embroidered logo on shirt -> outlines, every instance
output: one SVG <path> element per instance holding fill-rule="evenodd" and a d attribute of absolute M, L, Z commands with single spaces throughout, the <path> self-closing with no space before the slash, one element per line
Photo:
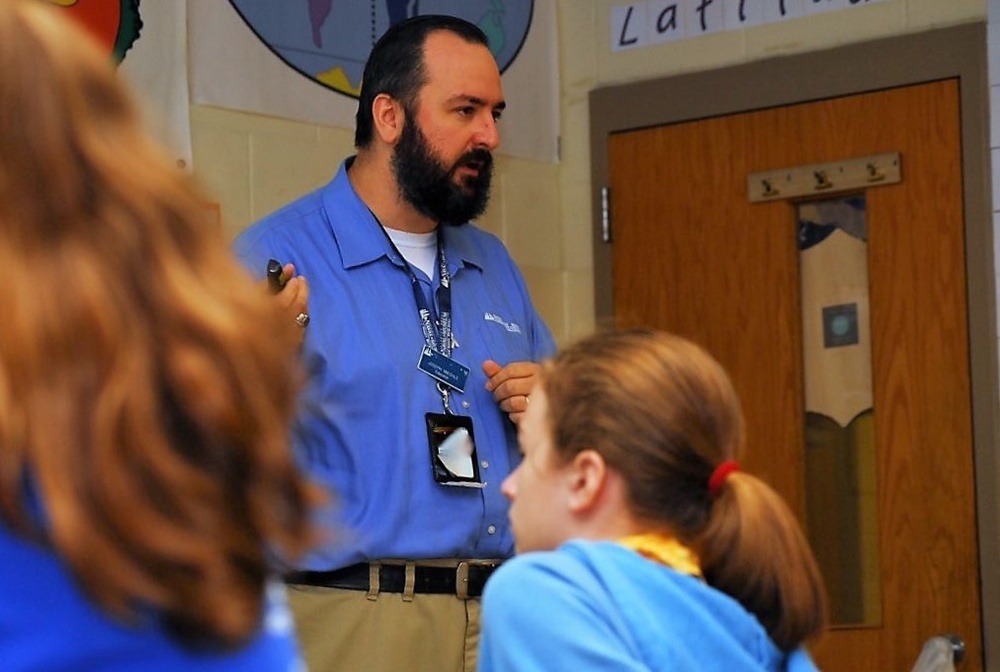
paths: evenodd
<path fill-rule="evenodd" d="M 490 312 L 486 312 L 484 315 L 484 319 L 498 324 L 505 328 L 508 332 L 521 334 L 522 332 L 521 328 L 518 324 L 506 321 L 500 316 Z"/>

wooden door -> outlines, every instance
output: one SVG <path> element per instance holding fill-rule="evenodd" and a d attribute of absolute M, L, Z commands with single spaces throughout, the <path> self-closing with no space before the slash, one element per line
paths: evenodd
<path fill-rule="evenodd" d="M 882 617 L 874 624 L 834 627 L 813 650 L 824 671 L 909 670 L 927 638 L 944 632 L 961 635 L 969 651 L 963 669 L 982 670 L 962 192 L 958 82 L 948 80 L 616 134 L 609 139 L 614 314 L 617 326 L 649 325 L 679 333 L 706 346 L 731 373 L 744 405 L 749 432 L 745 466 L 773 485 L 805 521 L 802 335 L 794 204 L 785 200 L 751 205 L 746 186 L 748 173 L 895 152 L 902 154 L 902 183 L 866 189 L 878 542 Z"/>

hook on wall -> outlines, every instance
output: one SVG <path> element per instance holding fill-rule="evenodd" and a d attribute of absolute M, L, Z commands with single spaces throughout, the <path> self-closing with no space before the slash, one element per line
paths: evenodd
<path fill-rule="evenodd" d="M 868 182 L 878 182 L 885 179 L 885 174 L 875 162 L 871 162 L 866 165 L 866 169 L 868 173 Z"/>
<path fill-rule="evenodd" d="M 869 187 L 895 184 L 901 182 L 901 155 L 897 152 L 886 154 L 858 157 L 828 163 L 779 168 L 747 174 L 748 197 L 751 202 L 760 202 L 813 196 L 819 192 L 838 193 L 852 191 L 862 191 Z"/>
<path fill-rule="evenodd" d="M 816 183 L 814 189 L 819 190 L 823 190 L 830 189 L 833 185 L 829 179 L 826 170 L 818 170 L 813 173 Z"/>

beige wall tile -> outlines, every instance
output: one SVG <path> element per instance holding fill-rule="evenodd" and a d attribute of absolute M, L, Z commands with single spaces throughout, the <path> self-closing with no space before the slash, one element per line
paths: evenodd
<path fill-rule="evenodd" d="M 355 153 L 353 134 L 353 129 L 321 126 L 316 126 L 317 138 L 317 150 L 321 156 L 326 158 L 329 164 L 328 180 L 333 178 L 342 161 Z"/>
<path fill-rule="evenodd" d="M 192 108 L 191 129 L 192 139 L 193 173 L 219 205 L 224 230 L 228 238 L 243 228 L 250 217 L 249 205 L 250 201 L 249 133 L 244 130 L 229 127 L 224 119 L 209 108 Z"/>
<path fill-rule="evenodd" d="M 570 90 L 589 89 L 591 84 L 590 80 L 595 77 L 597 70 L 597 61 L 599 49 L 595 44 L 593 38 L 596 33 L 595 21 L 599 10 L 595 8 L 595 3 L 576 0 L 558 0 L 557 7 L 558 33 L 561 37 L 559 47 L 561 88 L 565 91 Z M 565 39 L 565 36 L 581 36 L 581 39 Z"/>
<path fill-rule="evenodd" d="M 561 242 L 563 251 L 563 267 L 569 272 L 580 271 L 591 272 L 593 268 L 593 245 L 594 225 L 590 200 L 591 192 L 589 182 L 574 184 L 564 184 L 565 193 L 575 193 L 581 196 L 576 199 L 566 199 L 563 204 L 563 221 Z"/>
<path fill-rule="evenodd" d="M 565 268 L 569 270 L 592 269 L 592 234 L 593 226 L 591 198 L 589 104 L 586 98 L 580 97 L 570 103 L 564 105 L 562 126 L 563 130 L 563 162 L 561 166 L 561 183 L 562 243 Z"/>
<path fill-rule="evenodd" d="M 316 126 L 306 124 L 294 124 L 288 123 L 251 134 L 251 216 L 254 221 L 327 182 L 336 170 L 339 159 L 327 155 L 321 150 Z"/>
<path fill-rule="evenodd" d="M 503 213 L 504 203 L 500 186 L 502 183 L 502 176 L 496 176 L 494 180 L 493 194 L 486 210 L 480 217 L 475 220 L 476 225 L 483 229 L 495 235 L 507 244 L 507 237 L 505 234 Z"/>
<path fill-rule="evenodd" d="M 827 49 L 840 45 L 865 41 L 906 32 L 905 3 L 901 0 L 893 0 L 860 7 L 831 11 L 781 22 L 763 25 L 746 30 L 746 52 L 744 60 L 749 61 L 780 55 Z"/>
<path fill-rule="evenodd" d="M 909 27 L 914 28 L 922 28 L 937 27 L 979 20 L 986 20 L 988 8 L 988 0 L 949 0 L 945 2 L 938 0 L 908 0 L 906 14 Z"/>
<path fill-rule="evenodd" d="M 476 224 L 481 228 L 494 234 L 507 244 L 508 238 L 505 213 L 506 198 L 505 177 L 512 169 L 511 164 L 513 159 L 498 154 L 494 158 L 494 176 L 491 195 L 486 211 L 476 220 Z"/>
<path fill-rule="evenodd" d="M 557 270 L 541 269 L 529 266 L 521 266 L 521 270 L 536 309 L 549 328 L 558 344 L 564 342 L 566 331 L 566 323 L 564 315 L 566 303 L 562 285 L 562 272 Z"/>
<path fill-rule="evenodd" d="M 222 108 L 207 106 L 193 106 L 193 124 L 195 120 L 201 124 L 248 132 L 273 132 L 289 134 L 293 134 L 297 131 L 302 136 L 312 134 L 314 125 L 298 122 L 276 117 L 271 117 Z"/>
<path fill-rule="evenodd" d="M 557 270 L 562 266 L 559 165 L 516 159 L 509 159 L 504 162 L 506 170 L 502 176 L 503 190 L 503 209 L 505 241 L 514 259 L 520 264 L 542 269 Z"/>
<path fill-rule="evenodd" d="M 495 235 L 506 243 L 507 239 L 504 223 L 504 191 L 502 187 L 503 181 L 503 176 L 498 172 L 494 178 L 493 189 L 488 207 L 482 215 L 475 220 L 477 226 Z"/>
<path fill-rule="evenodd" d="M 665 75 L 720 67 L 742 62 L 744 53 L 744 31 L 726 31 L 708 34 L 697 38 L 683 39 L 658 45 L 612 53 L 610 49 L 610 11 L 599 16 L 597 42 L 599 51 L 597 79 L 601 85 L 646 79 Z"/>
<path fill-rule="evenodd" d="M 566 317 L 566 329 L 565 342 L 581 338 L 593 332 L 597 327 L 595 319 L 593 273 L 586 271 L 567 271 L 563 277 L 565 294 L 567 298 Z"/>

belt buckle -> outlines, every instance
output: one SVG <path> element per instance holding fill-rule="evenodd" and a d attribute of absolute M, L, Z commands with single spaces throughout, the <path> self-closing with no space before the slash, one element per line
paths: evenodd
<path fill-rule="evenodd" d="M 461 600 L 469 600 L 469 573 L 470 563 L 461 560 L 456 567 L 456 580 L 455 587 L 456 597 Z"/>

